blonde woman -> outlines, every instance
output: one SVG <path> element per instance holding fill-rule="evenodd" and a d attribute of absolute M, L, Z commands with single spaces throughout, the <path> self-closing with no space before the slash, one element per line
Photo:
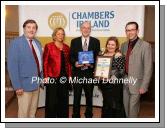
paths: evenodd
<path fill-rule="evenodd" d="M 45 117 L 50 118 L 67 118 L 68 116 L 69 111 L 68 108 L 68 92 L 69 86 L 68 82 L 67 82 L 63 84 L 60 82 L 60 78 L 62 77 L 67 79 L 71 76 L 71 72 L 70 55 L 70 51 L 69 46 L 64 43 L 65 33 L 63 28 L 56 28 L 53 32 L 52 36 L 53 40 L 53 41 L 47 44 L 46 45 L 44 51 L 43 57 L 44 65 L 44 77 L 49 79 L 49 83 L 46 86 L 46 101 L 45 106 L 46 104 L 45 111 Z M 50 82 L 51 81 L 52 79 L 52 82 Z M 53 82 L 54 80 L 54 84 Z"/>

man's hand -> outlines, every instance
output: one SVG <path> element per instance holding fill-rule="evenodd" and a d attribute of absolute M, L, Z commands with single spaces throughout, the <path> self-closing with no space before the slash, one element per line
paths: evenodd
<path fill-rule="evenodd" d="M 146 92 L 144 88 L 140 88 L 139 90 L 139 94 L 144 94 Z"/>
<path fill-rule="evenodd" d="M 83 65 L 89 67 L 93 68 L 93 65 L 89 64 L 85 64 Z"/>
<path fill-rule="evenodd" d="M 78 64 L 78 62 L 76 62 L 75 65 L 76 69 L 77 68 L 85 66 L 82 64 Z"/>
<path fill-rule="evenodd" d="M 43 82 L 44 84 L 48 84 L 49 82 L 49 77 L 45 78 L 44 77 Z"/>
<path fill-rule="evenodd" d="M 16 92 L 17 95 L 20 96 L 24 93 L 24 90 L 22 89 L 17 89 Z"/>

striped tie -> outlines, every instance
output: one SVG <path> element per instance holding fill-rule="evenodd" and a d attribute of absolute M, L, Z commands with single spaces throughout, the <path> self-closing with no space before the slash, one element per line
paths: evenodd
<path fill-rule="evenodd" d="M 87 39 L 85 39 L 83 47 L 83 51 L 88 51 L 87 43 Z"/>

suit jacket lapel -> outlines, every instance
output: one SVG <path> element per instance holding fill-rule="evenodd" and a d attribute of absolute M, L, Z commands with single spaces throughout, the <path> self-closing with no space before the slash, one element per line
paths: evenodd
<path fill-rule="evenodd" d="M 140 38 L 136 43 L 134 47 L 131 52 L 132 55 L 135 51 L 137 51 L 141 44 L 140 45 L 141 41 Z"/>
<path fill-rule="evenodd" d="M 80 37 L 78 43 L 79 41 L 78 45 L 79 43 L 79 49 L 78 47 L 79 51 L 83 51 L 82 42 L 82 37 Z"/>
<path fill-rule="evenodd" d="M 23 34 L 23 43 L 21 44 L 25 44 L 23 46 L 26 54 L 32 55 L 33 57 L 32 51 L 27 40 L 25 36 Z"/>
<path fill-rule="evenodd" d="M 128 42 L 124 44 L 123 51 L 123 53 L 125 56 L 128 50 Z"/>
<path fill-rule="evenodd" d="M 32 54 L 32 49 L 31 49 L 27 40 L 25 36 L 23 34 L 23 43 L 21 44 L 25 44 L 21 47 L 24 47 L 25 52 L 23 53 L 26 55 L 31 55 L 29 56 L 34 57 L 33 52 Z M 37 44 L 38 48 L 40 47 L 38 46 Z M 35 42 L 36 42 L 36 41 L 35 40 Z M 40 50 L 40 52 L 41 52 L 41 51 Z M 42 55 L 41 56 L 42 58 Z"/>

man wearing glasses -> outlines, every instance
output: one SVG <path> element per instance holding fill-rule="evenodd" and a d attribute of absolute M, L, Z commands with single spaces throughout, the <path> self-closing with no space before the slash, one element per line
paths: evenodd
<path fill-rule="evenodd" d="M 138 117 L 139 110 L 140 106 L 140 96 L 146 92 L 147 92 L 149 84 L 152 74 L 152 64 L 153 66 L 152 57 L 152 50 L 151 45 L 147 42 L 144 41 L 138 37 L 139 30 L 138 25 L 136 22 L 128 22 L 125 27 L 125 30 L 128 41 L 122 44 L 121 48 L 121 52 L 125 55 L 126 59 L 125 66 L 125 77 L 128 78 L 133 78 L 136 80 L 137 78 L 137 82 L 135 84 L 131 83 L 124 84 L 123 97 L 124 105 L 127 118 L 128 117 L 134 118 Z"/>

